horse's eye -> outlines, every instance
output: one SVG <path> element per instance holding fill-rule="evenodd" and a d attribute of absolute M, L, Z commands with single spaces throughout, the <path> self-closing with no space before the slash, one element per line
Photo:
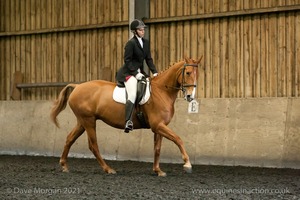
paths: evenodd
<path fill-rule="evenodd" d="M 191 72 L 186 72 L 186 75 L 189 76 L 191 75 Z"/>

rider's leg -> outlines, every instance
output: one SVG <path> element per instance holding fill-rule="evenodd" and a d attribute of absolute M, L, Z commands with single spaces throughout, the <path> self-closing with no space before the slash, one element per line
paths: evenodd
<path fill-rule="evenodd" d="M 136 99 L 137 87 L 137 80 L 136 78 L 132 76 L 125 82 L 126 92 L 127 90 L 127 95 L 128 95 L 125 107 L 125 128 L 124 132 L 128 133 L 130 131 L 133 129 L 132 115 L 134 108 L 134 104 Z"/>

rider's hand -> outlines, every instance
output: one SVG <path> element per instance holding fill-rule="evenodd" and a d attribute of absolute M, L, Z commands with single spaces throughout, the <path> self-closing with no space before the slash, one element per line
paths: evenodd
<path fill-rule="evenodd" d="M 135 77 L 137 80 L 141 80 L 144 76 L 143 74 L 139 72 Z"/>
<path fill-rule="evenodd" d="M 158 74 L 159 73 L 155 73 L 154 72 L 153 77 L 156 77 Z"/>

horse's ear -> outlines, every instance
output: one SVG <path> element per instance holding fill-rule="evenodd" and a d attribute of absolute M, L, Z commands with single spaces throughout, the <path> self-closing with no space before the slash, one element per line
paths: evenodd
<path fill-rule="evenodd" d="M 186 54 L 184 57 L 185 62 L 187 63 L 191 60 L 190 59 Z"/>
<path fill-rule="evenodd" d="M 200 60 L 199 58 L 196 62 L 198 65 L 201 61 L 203 57 L 203 54 L 200 58 Z"/>

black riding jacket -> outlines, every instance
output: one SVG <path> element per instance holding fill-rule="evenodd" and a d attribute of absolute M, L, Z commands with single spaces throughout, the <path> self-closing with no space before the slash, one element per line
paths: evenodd
<path fill-rule="evenodd" d="M 130 75 L 134 76 L 139 72 L 136 70 L 140 69 L 141 73 L 145 74 L 143 67 L 144 59 L 150 70 L 153 74 L 158 72 L 153 62 L 153 60 L 150 51 L 150 45 L 149 40 L 142 38 L 143 44 L 143 49 L 135 35 L 134 37 L 127 42 L 125 47 L 124 58 L 124 64 L 118 71 L 116 76 L 116 80 L 121 82 L 125 82 L 125 78 Z"/>

